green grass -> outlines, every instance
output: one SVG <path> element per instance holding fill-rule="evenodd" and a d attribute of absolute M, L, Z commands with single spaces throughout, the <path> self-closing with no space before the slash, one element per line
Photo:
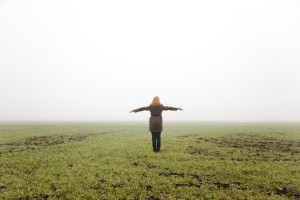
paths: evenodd
<path fill-rule="evenodd" d="M 0 124 L 0 199 L 170 199 L 300 199 L 300 124 L 212 124 L 190 123 L 175 123 L 165 122 L 162 137 L 162 148 L 160 153 L 153 153 L 151 145 L 151 135 L 148 131 L 147 122 L 137 123 L 70 123 Z"/>

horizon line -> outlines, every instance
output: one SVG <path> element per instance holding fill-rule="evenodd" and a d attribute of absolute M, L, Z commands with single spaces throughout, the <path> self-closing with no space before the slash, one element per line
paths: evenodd
<path fill-rule="evenodd" d="M 148 120 L 0 120 L 0 124 L 7 123 L 113 123 L 133 123 L 144 122 L 148 122 Z M 300 121 L 220 121 L 210 121 L 190 120 L 164 120 L 164 122 L 168 122 L 187 123 L 256 123 L 263 124 L 261 123 L 280 124 L 286 123 L 291 124 L 299 124 L 300 122 Z"/>

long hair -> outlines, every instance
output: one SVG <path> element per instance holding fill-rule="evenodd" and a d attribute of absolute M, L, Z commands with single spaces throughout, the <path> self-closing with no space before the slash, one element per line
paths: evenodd
<path fill-rule="evenodd" d="M 155 96 L 153 99 L 151 104 L 149 105 L 152 106 L 157 106 L 161 105 L 160 100 L 158 96 Z"/>

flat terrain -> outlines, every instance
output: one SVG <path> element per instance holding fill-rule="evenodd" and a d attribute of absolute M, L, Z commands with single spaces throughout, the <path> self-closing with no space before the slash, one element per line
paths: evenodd
<path fill-rule="evenodd" d="M 150 132 L 148 132 L 147 121 L 137 123 L 60 123 L 0 124 L 0 199 L 138 199 L 283 199 L 300 199 L 300 124 L 216 124 L 194 123 L 175 123 L 165 122 L 162 137 L 162 147 L 161 152 L 157 153 L 152 152 Z"/>

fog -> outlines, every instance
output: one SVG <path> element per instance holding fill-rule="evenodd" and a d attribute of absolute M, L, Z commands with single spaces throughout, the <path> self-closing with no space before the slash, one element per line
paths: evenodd
<path fill-rule="evenodd" d="M 163 104 L 168 106 L 183 107 L 184 111 L 167 111 L 163 113 L 164 120 L 176 121 L 227 122 L 300 122 L 300 1 L 293 0 L 213 1 L 94 1 L 80 1 L 0 0 L 0 121 L 103 121 L 139 121 L 148 120 L 149 112 L 137 113 L 128 113 L 132 109 L 149 105 L 154 96 L 159 96 Z"/>

